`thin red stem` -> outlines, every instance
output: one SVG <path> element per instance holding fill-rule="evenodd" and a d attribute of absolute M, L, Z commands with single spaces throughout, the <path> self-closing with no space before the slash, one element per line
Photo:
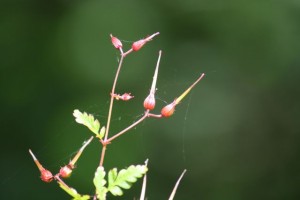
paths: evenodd
<path fill-rule="evenodd" d="M 106 145 L 107 144 L 103 145 L 101 153 L 101 156 L 99 166 L 103 166 L 104 159 L 106 150 Z"/>
<path fill-rule="evenodd" d="M 115 97 L 111 96 L 110 105 L 108 114 L 108 118 L 106 126 L 105 138 L 104 141 L 107 139 L 110 126 L 110 123 L 112 114 L 112 110 L 113 106 L 114 98 Z M 117 71 L 115 77 L 114 82 L 112 88 L 111 94 L 115 94 L 116 83 L 117 83 L 118 78 L 122 65 L 124 57 L 123 54 L 120 59 Z"/>
<path fill-rule="evenodd" d="M 68 188 L 70 188 L 59 176 L 58 174 L 54 176 L 55 179 L 63 185 Z"/>
<path fill-rule="evenodd" d="M 103 166 L 104 159 L 106 150 L 106 141 L 108 136 L 110 125 L 111 118 L 112 114 L 112 111 L 114 99 L 113 95 L 111 95 L 110 105 L 109 109 L 107 122 L 106 126 L 106 130 L 102 150 L 99 166 Z M 124 54 L 122 54 L 120 59 L 118 67 L 113 84 L 111 94 L 114 94 L 118 78 L 122 65 L 124 57 Z"/>
<path fill-rule="evenodd" d="M 123 53 L 122 51 L 122 57 L 126 57 L 127 55 L 133 51 L 132 47 L 131 50 L 130 48 L 127 52 Z"/>
<path fill-rule="evenodd" d="M 116 134 L 107 140 L 106 139 L 106 143 L 110 143 L 110 142 L 123 134 L 134 127 L 140 123 L 145 119 L 149 116 L 148 115 L 149 111 L 147 110 L 143 116 L 144 117 L 142 117 L 137 121 L 132 124 L 126 128 L 124 129 L 120 132 Z"/>
<path fill-rule="evenodd" d="M 161 118 L 163 116 L 160 114 L 156 114 L 148 113 L 148 117 Z"/>

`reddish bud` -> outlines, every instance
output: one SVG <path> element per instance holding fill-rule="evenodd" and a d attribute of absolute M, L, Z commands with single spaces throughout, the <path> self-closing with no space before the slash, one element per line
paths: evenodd
<path fill-rule="evenodd" d="M 66 178 L 70 177 L 71 173 L 72 173 L 72 169 L 75 168 L 71 165 L 67 165 L 63 167 L 62 166 L 59 172 L 59 175 L 64 178 Z"/>
<path fill-rule="evenodd" d="M 110 34 L 111 40 L 112 43 L 115 48 L 118 49 L 122 48 L 122 44 L 120 40 L 112 35 L 113 34 Z"/>
<path fill-rule="evenodd" d="M 143 104 L 145 109 L 149 110 L 153 110 L 155 106 L 155 98 L 153 94 L 149 94 L 147 98 L 144 100 L 144 104 Z"/>
<path fill-rule="evenodd" d="M 170 117 L 172 114 L 173 116 L 173 114 L 175 110 L 176 103 L 175 101 L 162 108 L 161 113 L 162 116 L 165 117 Z"/>
<path fill-rule="evenodd" d="M 125 93 L 122 95 L 116 94 L 112 94 L 110 95 L 116 99 L 116 100 L 120 100 L 127 101 L 135 97 L 130 95 L 132 94 L 130 93 Z"/>
<path fill-rule="evenodd" d="M 147 41 L 148 40 L 143 39 L 138 41 L 137 41 L 132 44 L 132 47 L 133 51 L 137 51 L 142 48 Z"/>
<path fill-rule="evenodd" d="M 48 183 L 52 181 L 53 180 L 53 176 L 51 172 L 49 170 L 43 169 L 41 171 L 40 169 L 41 175 L 41 177 L 40 175 L 41 180 Z"/>
<path fill-rule="evenodd" d="M 127 101 L 135 97 L 130 95 L 132 94 L 130 93 L 124 93 L 124 94 L 120 96 L 120 99 L 124 101 Z"/>

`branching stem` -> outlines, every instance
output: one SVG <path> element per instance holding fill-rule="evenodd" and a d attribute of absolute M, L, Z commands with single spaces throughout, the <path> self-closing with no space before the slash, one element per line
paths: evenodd
<path fill-rule="evenodd" d="M 107 140 L 108 136 L 110 125 L 112 114 L 113 105 L 114 101 L 114 95 L 111 95 L 110 105 L 109 107 L 108 116 L 105 133 L 104 138 L 101 142 L 103 146 L 102 145 L 102 149 L 99 166 L 103 166 L 103 164 L 107 146 L 110 142 L 135 126 L 141 122 L 147 117 L 148 117 L 149 111 L 149 110 L 146 111 L 143 117 L 122 131 L 108 139 Z M 127 51 L 124 53 L 122 48 L 123 47 L 119 48 L 121 55 L 116 74 L 114 80 L 111 92 L 111 94 L 115 94 L 116 85 L 123 62 L 124 58 L 133 51 L 133 48 L 131 48 Z M 159 34 L 159 32 L 156 33 L 144 39 L 147 41 L 149 41 Z M 161 56 L 161 52 L 160 50 L 160 54 Z M 157 71 L 156 69 L 156 73 L 157 75 Z M 160 55 L 159 58 L 160 60 Z"/>

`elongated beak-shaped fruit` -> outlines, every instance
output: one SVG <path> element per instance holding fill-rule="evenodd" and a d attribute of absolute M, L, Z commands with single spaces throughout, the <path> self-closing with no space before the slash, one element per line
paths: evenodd
<path fill-rule="evenodd" d="M 144 101 L 144 105 L 143 103 L 145 109 L 148 110 L 153 110 L 155 106 L 156 102 L 155 98 L 156 84 L 157 80 L 158 72 L 162 51 L 160 49 L 159 54 L 159 56 L 157 62 L 154 74 L 152 83 L 149 95 L 148 95 Z"/>
<path fill-rule="evenodd" d="M 79 150 L 72 160 L 66 165 L 60 169 L 59 174 L 61 177 L 66 178 L 70 177 L 71 174 L 73 169 L 75 168 L 75 164 L 81 155 L 84 150 L 91 141 L 92 141 L 93 137 L 92 135 L 89 140 L 85 142 L 81 148 Z"/>
<path fill-rule="evenodd" d="M 30 153 L 33 159 L 39 170 L 41 174 L 40 179 L 41 177 L 41 180 L 48 183 L 52 181 L 53 180 L 53 176 L 51 172 L 43 167 L 37 159 L 30 149 L 29 148 L 29 153 Z"/>
<path fill-rule="evenodd" d="M 171 103 L 162 108 L 161 113 L 162 116 L 165 117 L 170 117 L 174 113 L 176 105 L 178 105 L 181 101 L 191 90 L 204 76 L 206 74 L 202 73 L 200 77 L 186 90 L 177 98 Z"/>
<path fill-rule="evenodd" d="M 132 44 L 132 49 L 133 51 L 137 51 L 141 49 L 146 43 L 152 40 L 152 38 L 153 38 L 160 33 L 158 32 L 153 34 L 152 35 L 145 38 L 137 41 Z"/>

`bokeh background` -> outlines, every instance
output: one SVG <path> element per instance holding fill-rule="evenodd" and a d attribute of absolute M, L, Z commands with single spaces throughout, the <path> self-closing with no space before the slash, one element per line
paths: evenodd
<path fill-rule="evenodd" d="M 136 97 L 130 102 L 116 102 L 112 121 L 111 134 L 115 133 L 138 119 L 143 113 L 142 103 L 149 90 L 159 50 L 163 50 L 157 87 L 157 112 L 186 88 L 204 71 L 207 75 L 177 108 L 175 115 L 168 119 L 149 119 L 114 142 L 108 148 L 105 166 L 107 170 L 113 167 L 123 168 L 133 164 L 142 164 L 148 157 L 149 165 L 147 199 L 167 199 L 180 173 L 187 170 L 174 199 L 201 199 L 205 200 L 232 199 L 299 199 L 300 171 L 299 103 L 300 67 L 300 0 L 186 0 L 144 1 L 132 0 L 122 1 L 88 0 L 84 1 L 58 0 L 3 0 L 0 7 L 0 58 L 1 72 L 0 76 L 1 106 L 1 199 L 71 199 L 55 182 L 47 184 L 39 180 L 39 173 L 27 151 L 30 147 L 44 166 L 54 172 L 66 163 L 91 135 L 86 128 L 75 123 L 72 113 L 75 108 L 94 114 L 105 126 L 109 102 L 109 94 L 117 64 L 118 52 L 111 46 L 109 34 L 113 34 L 122 39 L 125 49 L 134 41 L 158 31 L 160 35 L 140 51 L 130 55 L 125 60 L 117 88 L 118 93 L 131 92 Z M 94 192 L 92 177 L 99 161 L 101 147 L 95 139 L 81 157 L 72 176 L 67 182 L 82 194 Z M 110 199 L 134 199 L 140 196 L 141 180 L 123 197 Z"/>

